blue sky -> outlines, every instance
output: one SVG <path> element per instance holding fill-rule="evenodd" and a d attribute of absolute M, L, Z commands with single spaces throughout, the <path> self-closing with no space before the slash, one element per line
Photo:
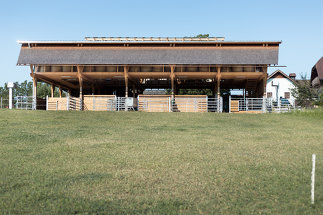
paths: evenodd
<path fill-rule="evenodd" d="M 0 52 L 0 84 L 10 81 L 16 81 L 31 80 L 29 76 L 29 67 L 16 66 L 20 45 L 15 42 L 19 40 L 81 40 L 86 36 L 119 36 L 123 37 L 130 36 L 194 36 L 201 33 L 207 33 L 211 36 L 224 36 L 227 40 L 236 41 L 244 40 L 248 41 L 277 40 L 282 41 L 279 57 L 279 65 L 288 67 L 280 69 L 287 73 L 296 73 L 299 78 L 301 74 L 305 74 L 309 77 L 311 68 L 323 54 L 323 0 L 309 0 L 305 1 L 293 0 L 266 0 L 188 1 L 171 1 L 167 0 L 159 1 L 111 1 L 95 0 L 89 1 L 77 0 L 59 0 L 51 1 L 47 0 L 9 1 L 2 0 L 0 10 L 1 47 Z M 269 73 L 273 72 L 276 68 L 270 68 Z"/>

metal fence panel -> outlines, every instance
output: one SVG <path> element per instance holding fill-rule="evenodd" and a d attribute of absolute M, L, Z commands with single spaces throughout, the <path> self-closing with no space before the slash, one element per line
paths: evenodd
<path fill-rule="evenodd" d="M 8 109 L 9 107 L 9 99 L 6 99 L 1 97 L 0 100 L 0 109 Z"/>

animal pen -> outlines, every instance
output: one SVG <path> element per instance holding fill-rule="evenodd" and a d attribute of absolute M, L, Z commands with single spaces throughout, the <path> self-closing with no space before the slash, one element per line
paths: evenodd
<path fill-rule="evenodd" d="M 87 37 L 83 41 L 19 41 L 21 48 L 17 65 L 30 67 L 30 74 L 33 80 L 33 109 L 37 109 L 38 105 L 37 90 L 37 82 L 45 82 L 51 85 L 51 94 L 44 100 L 46 104 L 44 109 L 49 110 L 116 111 L 125 111 L 132 110 L 150 112 L 262 112 L 274 110 L 275 106 L 266 96 L 267 68 L 278 64 L 279 41 L 245 42 L 230 42 L 218 37 L 200 38 L 136 38 Z M 211 89 L 213 96 L 199 95 L 178 95 L 180 89 Z M 147 89 L 169 89 L 169 95 L 148 95 L 143 93 Z M 231 90 L 239 89 L 243 92 L 243 96 L 221 96 L 221 90 Z M 54 97 L 55 88 L 59 88 L 59 97 Z M 62 90 L 67 91 L 67 97 L 62 96 Z"/>

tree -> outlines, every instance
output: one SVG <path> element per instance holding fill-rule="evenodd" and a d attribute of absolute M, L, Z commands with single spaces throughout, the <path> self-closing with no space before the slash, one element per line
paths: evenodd
<path fill-rule="evenodd" d="M 198 35 L 194 37 L 196 38 L 208 38 L 209 36 L 209 34 L 198 34 Z"/>
<path fill-rule="evenodd" d="M 299 105 L 302 107 L 312 107 L 314 103 L 318 101 L 318 90 L 314 88 L 311 87 L 311 85 L 310 80 L 307 80 L 306 75 L 301 75 L 301 80 L 297 81 L 296 84 L 296 88 L 292 89 L 292 95 L 295 97 L 297 105 Z"/>
<path fill-rule="evenodd" d="M 4 99 L 8 99 L 9 95 L 9 89 L 7 87 L 7 82 L 6 84 L 5 82 L 4 87 L 0 87 L 0 97 Z"/>
<path fill-rule="evenodd" d="M 24 82 L 18 83 L 20 82 L 15 82 L 14 84 L 13 93 L 13 97 L 20 96 L 32 96 L 33 92 L 33 83 L 30 81 L 25 80 Z M 49 84 L 40 82 L 37 85 L 37 97 L 40 98 L 44 98 L 48 95 L 49 97 L 51 94 L 51 87 Z M 2 97 L 4 99 L 8 99 L 9 95 L 9 90 L 7 86 L 7 84 L 6 82 L 2 88 L 0 85 L 0 97 Z M 59 97 L 59 92 L 58 88 L 55 88 L 54 93 L 54 97 Z M 66 92 L 65 94 L 64 91 L 62 96 L 64 97 L 66 96 Z"/>

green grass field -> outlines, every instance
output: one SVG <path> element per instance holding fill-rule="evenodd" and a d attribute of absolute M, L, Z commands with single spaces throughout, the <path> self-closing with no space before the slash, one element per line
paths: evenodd
<path fill-rule="evenodd" d="M 303 113 L 245 115 L 240 114 L 190 113 L 94 112 L 65 112 L 0 110 L 0 186 L 0 214 L 185 214 L 323 214 L 323 111 L 314 111 Z M 310 187 L 311 157 L 312 153 L 317 153 L 316 174 L 316 202 L 314 206 L 310 206 Z"/>

